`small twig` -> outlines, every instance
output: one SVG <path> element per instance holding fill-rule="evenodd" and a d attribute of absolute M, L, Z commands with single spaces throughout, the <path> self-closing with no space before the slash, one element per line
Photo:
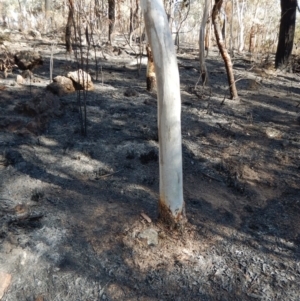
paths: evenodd
<path fill-rule="evenodd" d="M 221 103 L 220 104 L 221 107 L 224 103 L 226 98 L 226 94 L 224 94 L 224 97 Z"/>
<path fill-rule="evenodd" d="M 218 182 L 223 182 L 221 180 L 207 174 L 202 171 L 201 172 L 202 174 L 207 177 Z"/>
<path fill-rule="evenodd" d="M 140 215 L 149 223 L 152 223 L 152 221 L 150 217 L 146 214 L 143 212 L 142 211 Z"/>
<path fill-rule="evenodd" d="M 195 85 L 194 89 L 196 90 L 197 87 L 199 83 L 201 78 L 201 73 Z"/>
<path fill-rule="evenodd" d="M 103 178 L 111 176 L 120 172 L 121 171 L 123 170 L 122 169 L 118 170 L 118 171 L 103 175 L 102 175 L 97 178 Z"/>

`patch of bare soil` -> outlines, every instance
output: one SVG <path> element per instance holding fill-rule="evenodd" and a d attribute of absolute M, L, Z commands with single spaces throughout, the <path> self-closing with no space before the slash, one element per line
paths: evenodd
<path fill-rule="evenodd" d="M 87 95 L 87 137 L 81 137 L 76 93 L 65 96 L 54 96 L 44 88 L 49 82 L 49 64 L 52 40 L 26 41 L 12 36 L 10 50 L 25 50 L 32 47 L 42 55 L 45 64 L 33 70 L 34 76 L 19 84 L 15 81 L 18 70 L 0 80 L 1 93 L 0 146 L 0 299 L 5 301 L 36 300 L 183 300 L 299 300 L 300 282 L 300 197 L 299 75 L 290 73 L 277 73 L 255 68 L 250 60 L 242 57 L 233 58 L 240 101 L 229 101 L 225 69 L 220 56 L 213 50 L 207 62 L 210 75 L 210 88 L 195 87 L 199 74 L 197 51 L 186 49 L 178 54 L 181 78 L 184 187 L 188 225 L 179 232 L 172 233 L 157 221 L 158 184 L 158 151 L 156 95 L 145 91 L 144 64 L 139 77 L 134 57 L 124 48 L 117 52 L 103 50 L 98 53 L 106 58 L 101 60 L 102 72 L 94 82 L 95 90 Z M 64 46 L 57 45 L 54 52 L 54 77 L 76 69 L 77 64 L 64 55 Z M 94 78 L 95 64 L 91 61 L 91 74 Z"/>

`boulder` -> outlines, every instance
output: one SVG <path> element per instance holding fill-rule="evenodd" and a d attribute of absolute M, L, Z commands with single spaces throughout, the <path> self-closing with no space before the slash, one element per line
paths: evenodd
<path fill-rule="evenodd" d="M 73 82 L 70 78 L 63 76 L 58 76 L 54 78 L 52 83 L 47 86 L 46 89 L 59 96 L 62 96 L 70 93 L 75 92 L 75 88 Z"/>
<path fill-rule="evenodd" d="M 138 237 L 147 241 L 148 246 L 154 246 L 158 245 L 158 234 L 156 230 L 152 228 L 148 228 L 150 229 L 146 229 L 139 233 Z"/>
<path fill-rule="evenodd" d="M 75 89 L 78 90 L 87 90 L 89 91 L 94 90 L 94 85 L 91 79 L 91 76 L 87 73 L 81 69 L 79 69 L 79 70 L 71 72 L 68 73 L 67 76 L 69 78 L 73 81 Z"/>
<path fill-rule="evenodd" d="M 43 64 L 43 61 L 41 56 L 38 52 L 30 51 L 20 51 L 19 53 L 15 54 L 14 59 L 16 64 L 20 70 L 32 70 L 36 67 Z"/>

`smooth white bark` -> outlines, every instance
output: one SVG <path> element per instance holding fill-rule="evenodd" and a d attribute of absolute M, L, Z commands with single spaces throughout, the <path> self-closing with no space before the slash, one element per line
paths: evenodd
<path fill-rule="evenodd" d="M 238 51 L 241 52 L 244 50 L 244 16 L 245 0 L 241 0 L 243 1 L 241 3 L 237 1 L 237 12 L 239 28 L 238 35 L 238 43 L 239 41 Z"/>
<path fill-rule="evenodd" d="M 158 98 L 158 120 L 159 142 L 160 191 L 160 208 L 164 207 L 170 211 L 171 215 L 175 221 L 179 221 L 184 214 L 182 163 L 181 119 L 181 102 L 180 91 L 179 74 L 175 49 L 168 23 L 162 0 L 141 0 L 141 7 L 143 12 L 148 38 L 153 54 L 156 74 Z"/>
<path fill-rule="evenodd" d="M 233 48 L 233 23 L 234 7 L 234 1 L 232 1 L 231 4 L 231 8 L 230 25 L 230 31 L 229 48 L 229 52 L 231 57 L 235 56 L 234 55 Z"/>

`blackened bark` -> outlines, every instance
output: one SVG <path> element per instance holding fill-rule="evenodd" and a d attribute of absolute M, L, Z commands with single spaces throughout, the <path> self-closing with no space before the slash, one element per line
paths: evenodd
<path fill-rule="evenodd" d="M 115 23 L 115 0 L 108 0 L 108 14 L 109 20 L 108 37 L 109 42 L 111 45 L 112 41 L 113 35 Z"/>
<path fill-rule="evenodd" d="M 73 21 L 73 10 L 74 12 L 73 0 L 69 0 L 69 10 L 68 17 L 65 34 L 66 47 L 66 51 L 69 53 L 73 52 L 72 51 L 71 36 Z"/>
<path fill-rule="evenodd" d="M 222 18 L 223 22 L 222 27 L 222 33 L 223 39 L 225 44 L 224 44 L 226 48 L 226 17 L 225 10 L 222 14 Z"/>
<path fill-rule="evenodd" d="M 281 17 L 279 33 L 279 37 L 276 55 L 275 60 L 275 68 L 283 68 L 287 67 L 292 52 L 294 39 L 295 27 L 296 16 L 297 0 L 281 0 Z"/>
<path fill-rule="evenodd" d="M 208 53 L 210 46 L 210 32 L 211 28 L 210 28 L 211 26 L 210 21 L 209 19 L 206 25 L 205 38 L 205 49 Z"/>
<path fill-rule="evenodd" d="M 156 88 L 156 77 L 154 64 L 154 60 L 153 56 L 152 51 L 149 44 L 146 47 L 148 61 L 147 66 L 146 82 L 148 91 L 153 91 L 154 88 Z"/>
<path fill-rule="evenodd" d="M 233 71 L 231 59 L 225 46 L 224 40 L 223 39 L 221 26 L 220 21 L 220 11 L 223 1 L 224 0 L 215 0 L 215 4 L 213 8 L 212 16 L 212 20 L 214 27 L 215 34 L 218 47 L 224 61 L 226 70 L 227 72 L 227 76 L 229 87 L 231 98 L 232 99 L 238 99 L 237 89 L 236 88 Z"/>

